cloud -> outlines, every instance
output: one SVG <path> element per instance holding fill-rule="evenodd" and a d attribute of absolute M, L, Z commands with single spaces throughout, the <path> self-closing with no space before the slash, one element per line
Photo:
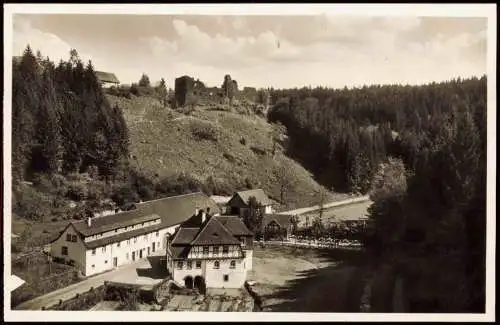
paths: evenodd
<path fill-rule="evenodd" d="M 451 22 L 445 18 L 342 16 L 181 16 L 164 16 L 151 21 L 151 25 L 144 27 L 145 18 L 137 20 L 131 16 L 127 25 L 134 33 L 108 29 L 107 34 L 98 40 L 86 31 L 85 24 L 97 24 L 97 20 L 88 17 L 78 20 L 82 25 L 80 35 L 59 33 L 58 28 L 64 31 L 64 24 L 53 24 L 49 32 L 38 24 L 35 29 L 28 19 L 15 19 L 14 34 L 14 52 L 20 54 L 28 43 L 52 59 L 67 58 L 69 49 L 73 46 L 87 51 L 79 54 L 85 61 L 89 58 L 102 69 L 115 72 L 119 79 L 127 83 L 138 80 L 144 71 L 155 81 L 164 76 L 171 87 L 175 78 L 185 74 L 200 78 L 209 85 L 220 85 L 225 74 L 229 74 L 243 86 L 257 86 L 292 87 L 306 85 L 326 85 L 338 87 L 376 83 L 418 83 L 444 80 L 459 76 L 479 75 L 486 72 L 486 24 L 476 21 L 455 19 Z"/>
<path fill-rule="evenodd" d="M 45 32 L 39 29 L 33 28 L 29 20 L 21 17 L 15 17 L 13 29 L 13 55 L 22 55 L 28 44 L 35 52 L 40 51 L 42 55 L 57 63 L 60 60 L 67 60 L 69 57 L 69 53 L 72 48 L 76 48 L 65 41 L 56 35 L 52 33 Z M 103 60 L 95 55 L 78 51 L 79 53 L 79 57 L 85 62 L 91 59 L 94 65 L 98 64 L 103 61 Z"/>

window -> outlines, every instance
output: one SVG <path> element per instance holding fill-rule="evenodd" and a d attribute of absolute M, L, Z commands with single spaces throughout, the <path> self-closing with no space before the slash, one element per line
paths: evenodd
<path fill-rule="evenodd" d="M 235 269 L 236 267 L 236 261 L 232 260 L 230 262 L 230 269 Z"/>
<path fill-rule="evenodd" d="M 127 245 L 130 245 L 130 240 L 127 240 Z"/>
<path fill-rule="evenodd" d="M 214 269 L 219 269 L 220 267 L 220 262 L 219 261 L 215 261 L 214 264 Z"/>
<path fill-rule="evenodd" d="M 102 247 L 102 252 L 105 253 L 106 251 L 106 246 Z"/>
<path fill-rule="evenodd" d="M 64 246 L 62 247 L 61 248 L 61 254 L 64 255 L 68 255 L 68 247 Z"/>
<path fill-rule="evenodd" d="M 219 253 L 219 247 L 218 246 L 214 246 L 213 249 L 213 253 L 214 255 L 218 255 Z"/>
<path fill-rule="evenodd" d="M 96 249 L 92 249 L 92 255 L 95 255 L 96 253 Z"/>
<path fill-rule="evenodd" d="M 138 242 L 137 241 L 137 237 L 134 237 L 134 243 Z"/>
<path fill-rule="evenodd" d="M 104 262 L 106 265 L 108 261 L 106 260 Z"/>
<path fill-rule="evenodd" d="M 208 254 L 209 252 L 209 247 L 207 246 L 203 246 L 203 254 Z"/>
<path fill-rule="evenodd" d="M 71 242 L 71 234 L 67 234 L 66 239 L 66 241 Z"/>
<path fill-rule="evenodd" d="M 222 249 L 223 254 L 228 254 L 229 248 L 229 246 L 223 246 L 223 251 Z"/>
<path fill-rule="evenodd" d="M 90 267 L 95 268 L 95 264 L 91 264 L 93 265 Z"/>
<path fill-rule="evenodd" d="M 201 261 L 197 261 L 195 262 L 196 268 L 196 269 L 200 269 L 201 267 Z"/>
<path fill-rule="evenodd" d="M 118 246 L 116 247 L 120 247 L 120 243 L 121 244 L 119 241 L 116 245 Z"/>
<path fill-rule="evenodd" d="M 71 239 L 72 242 L 77 242 L 77 236 L 76 235 L 72 235 L 72 239 L 71 237 L 72 241 Z"/>
<path fill-rule="evenodd" d="M 183 267 L 183 263 L 184 262 L 180 261 L 178 262 L 177 263 L 177 269 L 182 269 Z"/>
<path fill-rule="evenodd" d="M 129 257 L 129 253 L 126 253 L 126 258 L 128 261 Z"/>
<path fill-rule="evenodd" d="M 156 237 L 159 237 L 159 231 L 156 231 Z"/>
<path fill-rule="evenodd" d="M 228 282 L 229 280 L 229 275 L 225 275 L 223 276 L 224 282 Z"/>
<path fill-rule="evenodd" d="M 192 269 L 192 261 L 187 261 L 187 268 L 188 270 Z"/>

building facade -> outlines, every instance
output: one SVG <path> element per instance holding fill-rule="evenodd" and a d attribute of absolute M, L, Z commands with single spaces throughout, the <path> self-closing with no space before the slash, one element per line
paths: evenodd
<path fill-rule="evenodd" d="M 198 192 L 190 194 L 171 197 L 136 204 L 135 209 L 129 211 L 112 214 L 105 214 L 85 220 L 70 223 L 50 245 L 50 254 L 54 260 L 75 265 L 84 276 L 88 276 L 110 270 L 119 266 L 137 261 L 153 254 L 164 254 L 167 246 L 167 237 L 172 235 L 180 224 L 192 217 L 194 212 L 198 205 L 212 208 L 216 216 L 219 212 L 216 203 L 203 193 Z"/>
<path fill-rule="evenodd" d="M 178 228 L 167 245 L 167 268 L 174 281 L 189 288 L 239 288 L 243 286 L 247 276 L 247 272 L 252 269 L 253 249 L 253 234 L 249 231 L 240 218 L 236 216 L 213 216 L 203 211 L 199 211 L 196 215 Z"/>
<path fill-rule="evenodd" d="M 255 189 L 251 190 L 241 191 L 235 193 L 227 203 L 227 210 L 229 214 L 233 215 L 237 215 L 243 217 L 249 213 L 249 202 L 251 197 L 254 197 L 260 206 L 261 212 L 263 214 L 272 214 L 274 210 L 273 207 L 273 203 L 265 193 L 262 189 Z"/>

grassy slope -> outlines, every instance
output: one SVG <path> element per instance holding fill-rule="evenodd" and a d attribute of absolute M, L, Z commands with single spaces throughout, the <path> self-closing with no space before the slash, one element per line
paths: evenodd
<path fill-rule="evenodd" d="M 279 188 L 272 176 L 272 169 L 279 165 L 285 165 L 293 174 L 294 186 L 287 196 L 287 207 L 303 207 L 318 203 L 316 192 L 321 188 L 314 180 L 311 174 L 296 162 L 279 152 L 273 158 L 270 154 L 272 143 L 270 135 L 270 125 L 264 118 L 223 111 L 195 110 L 191 115 L 187 116 L 169 108 L 162 109 L 157 100 L 142 97 L 129 100 L 108 95 L 111 104 L 118 103 L 123 110 L 130 131 L 132 162 L 142 170 L 157 173 L 160 177 L 179 172 L 186 172 L 202 180 L 211 175 L 228 183 L 235 190 L 242 190 L 245 178 L 250 179 L 254 186 L 262 188 L 275 200 L 279 200 Z M 219 134 L 217 141 L 196 139 L 191 130 L 201 125 Z M 252 147 L 268 150 L 268 154 L 260 155 L 252 150 Z M 341 196 L 337 194 L 329 194 L 332 200 Z M 242 137 L 247 141 L 244 145 L 239 142 Z"/>

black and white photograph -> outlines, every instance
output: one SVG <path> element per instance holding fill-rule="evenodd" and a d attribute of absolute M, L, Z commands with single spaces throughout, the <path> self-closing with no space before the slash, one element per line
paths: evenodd
<path fill-rule="evenodd" d="M 496 43 L 496 4 L 399 5 L 213 4 L 115 4 L 9 4 L 4 7 L 3 205 L 4 271 L 4 312 L 6 320 L 109 320 L 118 321 L 149 320 L 344 320 L 495 321 Z"/>

